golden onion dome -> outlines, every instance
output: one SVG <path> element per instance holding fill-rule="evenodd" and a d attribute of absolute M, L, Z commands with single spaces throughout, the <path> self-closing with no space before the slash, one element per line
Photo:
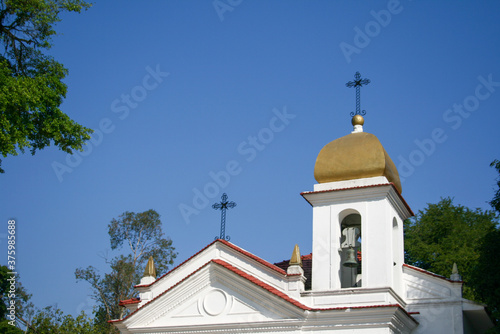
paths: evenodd
<path fill-rule="evenodd" d="M 354 132 L 346 136 L 337 139 L 324 146 L 318 155 L 315 166 L 314 177 L 318 183 L 323 183 L 381 176 L 385 176 L 389 182 L 393 183 L 400 193 L 402 192 L 401 184 L 397 168 L 389 156 L 376 136 L 372 134 L 364 132 Z M 363 125 L 364 120 L 360 115 L 359 119 L 354 116 L 352 122 L 353 125 Z"/>

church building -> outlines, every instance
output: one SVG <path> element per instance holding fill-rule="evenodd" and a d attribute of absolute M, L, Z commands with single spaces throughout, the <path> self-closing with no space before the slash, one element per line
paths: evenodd
<path fill-rule="evenodd" d="M 320 151 L 315 164 L 314 175 L 317 182 L 312 190 L 300 194 L 312 208 L 313 254 L 301 255 L 298 245 L 290 245 L 291 261 L 273 264 L 223 239 L 216 240 L 163 276 L 157 279 L 152 258 L 148 263 L 144 276 L 136 288 L 140 297 L 120 302 L 131 311 L 125 318 L 111 321 L 122 333 L 321 333 L 455 333 L 482 333 L 493 325 L 483 306 L 462 297 L 462 281 L 455 267 L 450 279 L 404 263 L 403 221 L 414 215 L 402 196 L 401 182 L 395 165 L 376 136 L 363 131 L 364 120 L 359 112 L 352 117 L 353 132 L 331 142 Z"/>

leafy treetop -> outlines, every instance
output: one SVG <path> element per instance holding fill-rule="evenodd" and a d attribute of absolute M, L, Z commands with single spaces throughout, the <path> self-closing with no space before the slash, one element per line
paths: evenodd
<path fill-rule="evenodd" d="M 154 210 L 148 210 L 141 213 L 125 212 L 116 219 L 112 219 L 108 226 L 108 231 L 112 250 L 121 251 L 118 255 L 107 261 L 110 267 L 110 271 L 102 276 L 92 265 L 84 269 L 78 268 L 75 272 L 76 279 L 86 281 L 91 285 L 93 292 L 92 297 L 97 303 L 96 321 L 105 326 L 109 320 L 123 318 L 127 311 L 118 305 L 120 301 L 136 297 L 134 286 L 139 283 L 144 271 L 145 266 L 149 257 L 153 256 L 158 274 L 165 273 L 173 262 L 177 254 L 170 238 L 164 236 L 160 215 Z M 108 325 L 107 333 L 115 333 L 117 329 Z"/>
<path fill-rule="evenodd" d="M 421 211 L 412 219 L 406 220 L 404 225 L 405 237 L 405 262 L 447 277 L 451 274 L 453 263 L 457 263 L 460 274 L 465 282 L 463 294 L 465 298 L 475 300 L 479 299 L 471 283 L 471 277 L 480 254 L 480 248 L 486 235 L 496 230 L 496 217 L 492 211 L 484 211 L 480 209 L 472 210 L 460 205 L 454 205 L 451 198 L 443 198 L 436 204 L 429 204 L 425 210 Z"/>
<path fill-rule="evenodd" d="M 500 215 L 500 176 L 496 179 L 497 185 L 497 190 L 496 190 L 493 198 L 490 202 L 490 204 Z M 496 159 L 490 165 L 490 166 L 495 168 L 500 175 L 500 161 Z"/>
<path fill-rule="evenodd" d="M 3 51 L 0 55 L 0 152 L 2 156 L 17 155 L 19 151 L 24 153 L 25 148 L 29 148 L 32 154 L 54 142 L 55 145 L 65 152 L 71 153 L 75 150 L 81 150 L 86 140 L 90 139 L 91 130 L 76 123 L 58 108 L 66 95 L 67 87 L 62 81 L 69 71 L 45 52 L 51 47 L 51 39 L 56 33 L 54 26 L 60 19 L 60 12 L 79 12 L 90 7 L 89 3 L 79 0 L 0 0 L 0 43 L 3 47 Z"/>

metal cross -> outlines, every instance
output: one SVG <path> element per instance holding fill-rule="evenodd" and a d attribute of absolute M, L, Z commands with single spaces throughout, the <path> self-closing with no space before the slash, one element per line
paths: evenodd
<path fill-rule="evenodd" d="M 357 114 L 363 116 L 367 113 L 366 112 L 365 110 L 360 111 L 360 87 L 361 87 L 370 83 L 370 79 L 361 79 L 361 76 L 359 72 L 355 72 L 355 80 L 350 82 L 346 83 L 346 86 L 350 88 L 355 86 L 356 90 L 356 112 L 351 112 L 350 115 L 353 116 Z"/>
<path fill-rule="evenodd" d="M 230 208 L 234 208 L 236 205 L 236 203 L 232 201 L 230 202 L 227 201 L 228 197 L 226 193 L 222 193 L 224 194 L 221 197 L 221 201 L 220 203 L 216 203 L 212 205 L 212 208 L 217 210 L 220 209 L 221 211 L 221 220 L 220 239 L 230 240 L 230 237 L 225 235 L 226 210 Z M 219 237 L 215 237 L 216 240 Z"/>

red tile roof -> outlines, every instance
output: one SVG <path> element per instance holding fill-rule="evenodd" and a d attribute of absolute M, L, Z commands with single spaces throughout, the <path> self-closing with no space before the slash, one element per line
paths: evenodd
<path fill-rule="evenodd" d="M 131 298 L 133 299 L 129 299 L 120 301 L 119 306 L 123 306 L 127 305 L 132 304 L 140 303 L 140 299 L 138 298 Z"/>
<path fill-rule="evenodd" d="M 299 302 L 273 287 L 266 283 L 251 275 L 246 273 L 222 260 L 218 259 L 213 260 L 213 262 L 224 267 L 225 268 L 230 270 L 240 276 L 248 280 L 258 286 L 272 293 L 277 296 L 298 307 L 304 310 L 310 310 L 312 309 Z"/>
<path fill-rule="evenodd" d="M 221 239 L 217 239 L 202 249 L 174 268 L 151 283 L 143 285 L 137 285 L 134 287 L 147 287 L 153 285 L 164 277 L 170 274 L 176 270 L 181 267 L 202 252 L 217 242 L 220 242 L 229 247 L 250 258 L 277 272 L 283 275 L 287 275 L 285 270 L 258 257 L 244 250 L 225 240 Z"/>
<path fill-rule="evenodd" d="M 441 275 L 436 274 L 426 270 L 422 269 L 418 267 L 407 264 L 403 264 L 403 266 L 414 270 L 437 278 L 443 279 L 450 282 L 459 283 L 463 283 L 463 281 L 455 281 Z"/>
<path fill-rule="evenodd" d="M 153 282 L 149 284 L 141 285 L 136 285 L 135 288 L 140 287 L 148 287 L 152 285 L 181 267 L 202 252 L 217 242 L 220 242 L 229 247 L 250 258 L 279 273 L 287 277 L 286 271 L 279 267 L 266 261 L 261 258 L 254 255 L 248 252 L 225 240 L 221 239 L 217 239 L 196 253 L 168 272 L 157 279 Z M 189 275 L 161 294 L 158 297 L 162 295 L 204 267 L 208 263 L 203 266 L 199 268 L 194 272 Z M 119 305 L 124 306 L 127 304 L 132 303 L 131 300 L 120 301 Z M 111 320 L 107 322 L 116 322 L 122 320 Z M 140 302 L 138 297 L 136 303 Z M 135 311 L 130 314 L 127 317 L 135 313 Z M 144 306 L 150 303 L 150 301 L 146 304 L 142 306 Z"/>
<path fill-rule="evenodd" d="M 312 253 L 309 253 L 311 254 L 301 256 L 302 260 L 312 260 Z"/>
<path fill-rule="evenodd" d="M 398 304 L 381 305 L 361 306 L 338 307 L 330 308 L 311 308 L 290 297 L 284 293 L 266 283 L 220 259 L 213 259 L 202 266 L 162 293 L 141 307 L 131 313 L 123 319 L 111 320 L 107 322 L 112 323 L 116 323 L 121 322 L 130 317 L 134 314 L 176 287 L 184 281 L 208 265 L 214 263 L 227 269 L 241 277 L 266 290 L 274 295 L 299 308 L 303 310 L 312 311 L 327 311 L 336 310 L 359 309 L 391 307 L 399 308 L 409 317 L 416 322 L 411 315 Z"/>
<path fill-rule="evenodd" d="M 227 241 L 220 239 L 216 240 L 219 241 L 239 252 L 242 254 L 247 256 L 258 262 L 271 269 L 280 273 L 280 274 L 287 275 L 286 271 L 279 267 L 267 261 L 263 260 L 263 259 L 248 252 L 242 249 Z"/>
<path fill-rule="evenodd" d="M 312 253 L 310 254 L 301 256 L 302 262 L 302 267 L 304 271 L 304 275 L 306 278 L 305 286 L 305 290 L 311 290 L 312 286 Z M 290 260 L 285 260 L 274 264 L 277 266 L 286 271 L 288 269 Z"/>
<path fill-rule="evenodd" d="M 160 280 L 164 277 L 170 274 L 175 271 L 179 268 L 181 267 L 199 254 L 201 253 L 215 243 L 218 240 L 215 240 L 190 257 L 186 260 L 181 263 L 157 279 L 153 282 L 149 284 L 139 285 L 134 286 L 135 288 L 140 287 L 147 287 L 152 285 Z"/>
<path fill-rule="evenodd" d="M 199 271 L 204 267 L 210 263 L 211 261 L 205 264 L 185 277 L 181 280 L 151 300 L 149 301 L 141 307 L 137 309 L 129 314 L 124 318 L 123 319 L 109 320 L 108 323 L 113 323 L 120 322 L 128 318 L 154 301 L 165 294 L 173 289 L 193 275 Z M 173 269 L 173 270 L 177 268 L 177 267 Z M 152 284 L 155 282 L 151 283 Z"/>

